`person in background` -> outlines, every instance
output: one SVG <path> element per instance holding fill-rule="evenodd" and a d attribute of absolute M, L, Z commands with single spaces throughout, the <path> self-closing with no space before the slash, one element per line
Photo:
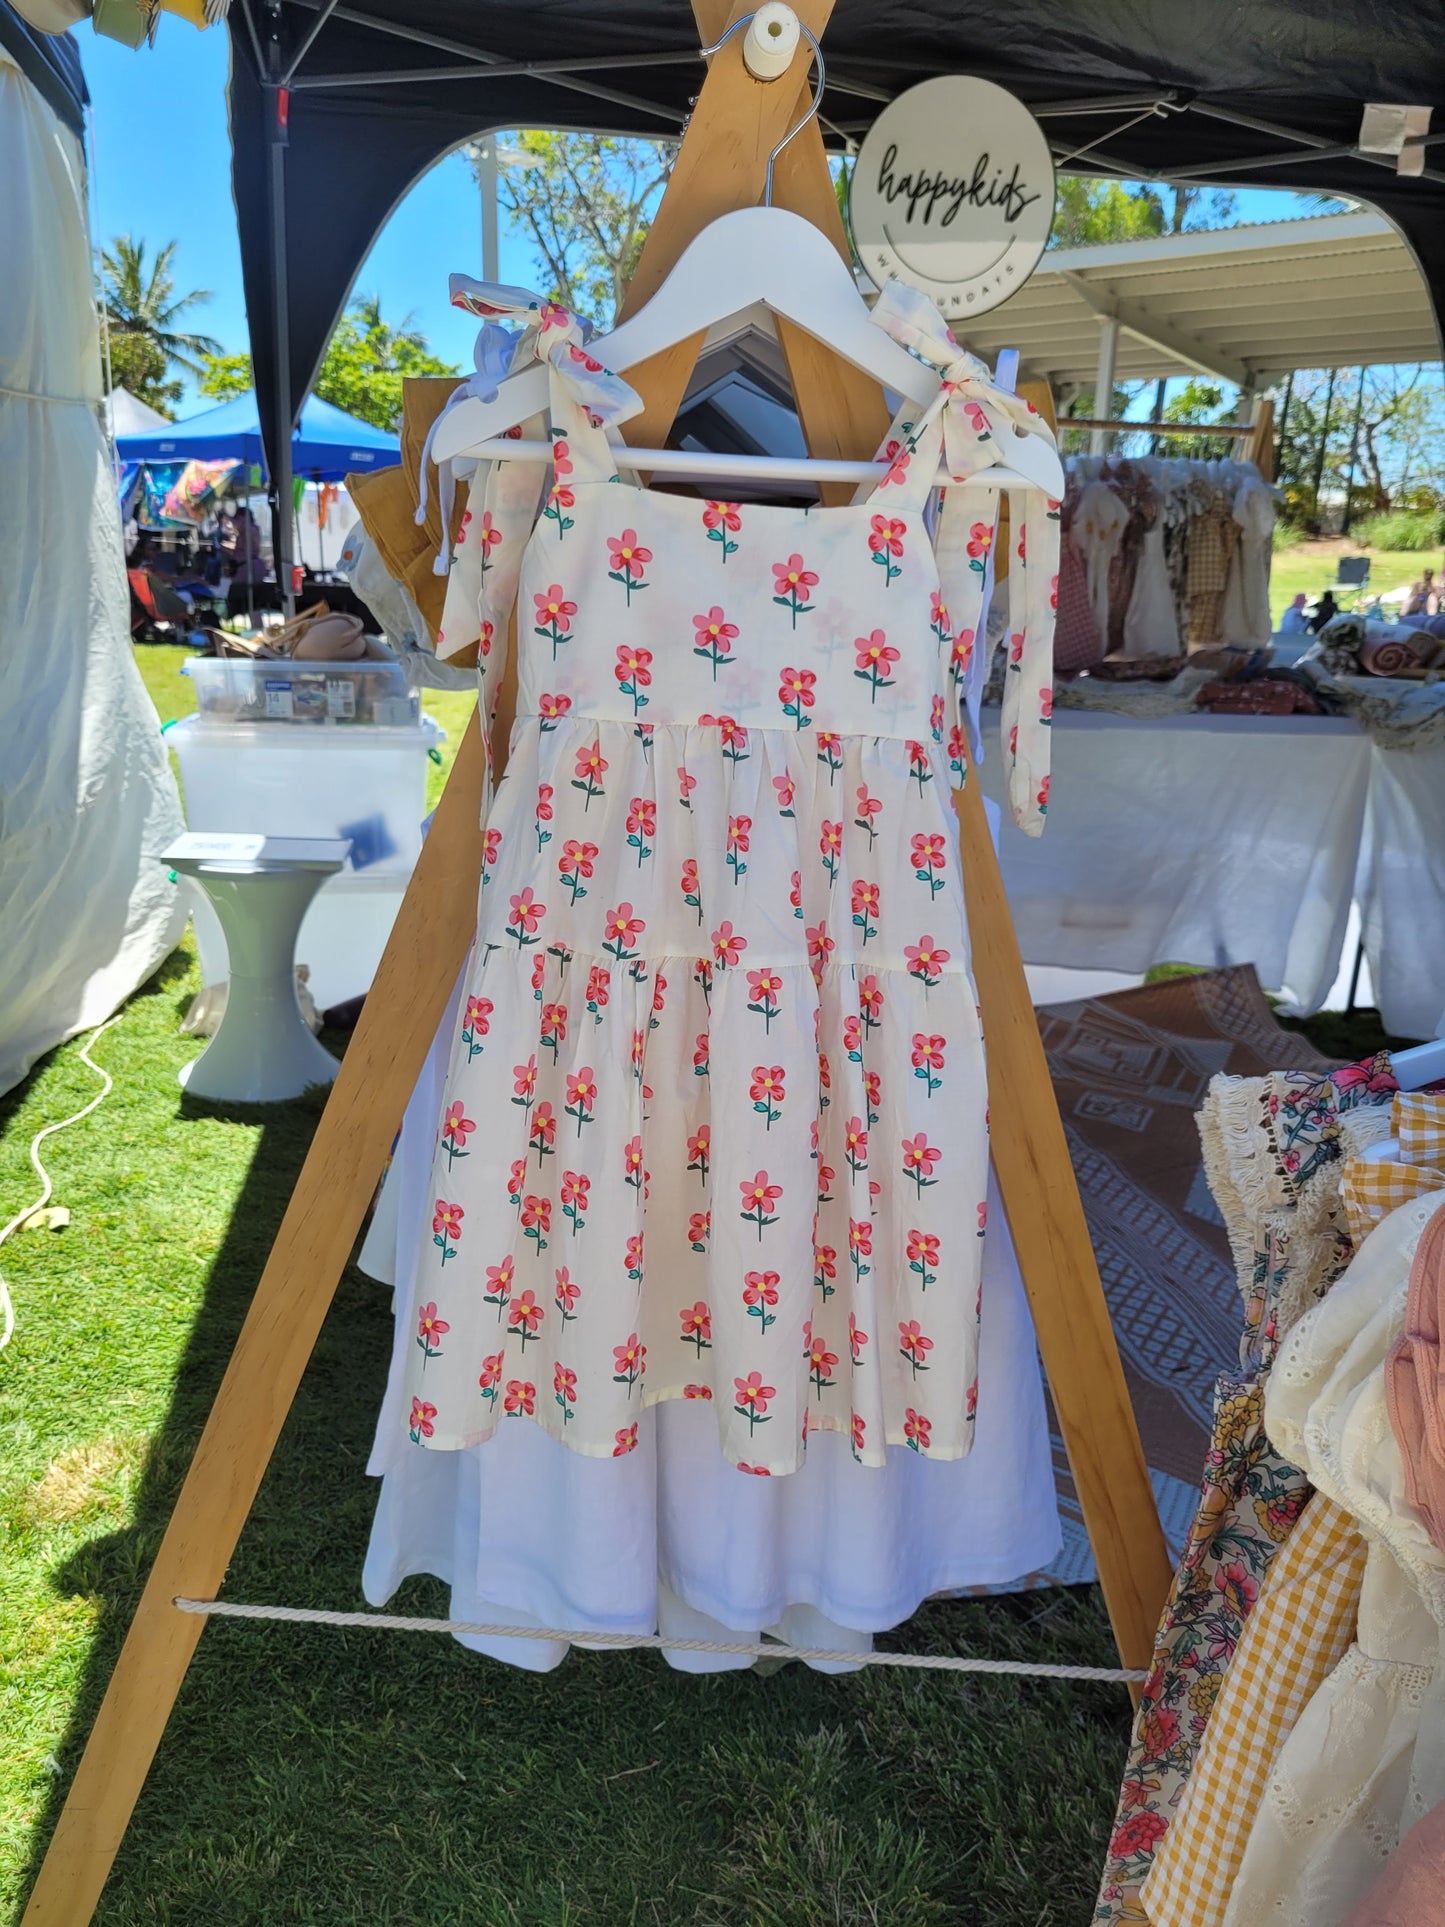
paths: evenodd
<path fill-rule="evenodd" d="M 1312 633 L 1317 634 L 1340 612 L 1331 591 L 1326 590 L 1320 598 L 1313 616 L 1308 619 L 1307 626 Z"/>
<path fill-rule="evenodd" d="M 1402 611 L 1404 616 L 1433 616 L 1440 613 L 1440 594 L 1435 582 L 1435 571 L 1427 567 L 1422 573 L 1422 577 L 1413 584 Z"/>
<path fill-rule="evenodd" d="M 220 546 L 234 583 L 259 583 L 265 579 L 266 570 L 260 530 L 249 508 L 242 503 L 223 523 L 220 535 Z"/>
<path fill-rule="evenodd" d="M 1279 633 L 1291 635 L 1307 633 L 1309 625 L 1306 610 L 1306 597 L 1304 593 L 1298 593 L 1284 612 L 1279 623 Z"/>

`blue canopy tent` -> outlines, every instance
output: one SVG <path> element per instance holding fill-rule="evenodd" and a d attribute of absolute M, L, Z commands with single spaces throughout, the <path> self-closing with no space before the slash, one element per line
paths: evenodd
<path fill-rule="evenodd" d="M 117 437 L 116 446 L 122 463 L 234 459 L 265 468 L 265 454 L 257 401 L 253 390 L 186 420 L 147 433 Z M 304 401 L 292 440 L 291 467 L 294 476 L 323 481 L 340 481 L 350 472 L 363 472 L 395 464 L 400 460 L 399 438 L 353 417 L 312 394 Z"/>

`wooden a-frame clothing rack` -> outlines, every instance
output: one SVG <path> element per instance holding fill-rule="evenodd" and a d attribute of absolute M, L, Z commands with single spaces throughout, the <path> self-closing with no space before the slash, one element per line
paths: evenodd
<path fill-rule="evenodd" d="M 479 818 L 484 758 L 480 729 L 468 729 L 380 967 L 266 1264 L 30 1897 L 23 1927 L 85 1927 L 96 1905 L 205 1622 L 172 1604 L 177 1597 L 216 1597 L 369 1203 L 391 1141 L 473 937 L 481 853 Z M 1146 1668 L 1171 1571 L 985 817 L 979 782 L 968 781 L 958 802 L 973 963 L 987 1038 L 994 1160 L 1057 1414 L 1123 1665 Z M 758 82 L 746 71 L 739 34 L 713 58 L 628 294 L 629 310 L 648 300 L 692 237 L 719 215 L 761 200 L 768 154 L 800 118 L 808 97 L 808 47 L 779 81 Z M 786 322 L 779 327 L 800 417 L 812 455 L 871 460 L 889 424 L 878 386 Z M 817 224 L 851 258 L 816 122 L 792 139 L 776 161 L 774 200 Z M 628 429 L 638 446 L 664 442 L 702 342 L 684 343 L 628 374 L 647 404 Z M 693 0 L 703 45 L 753 9 L 749 0 Z M 515 701 L 515 641 L 492 737 L 505 754 Z M 794 0 L 801 21 L 821 36 L 833 0 Z"/>

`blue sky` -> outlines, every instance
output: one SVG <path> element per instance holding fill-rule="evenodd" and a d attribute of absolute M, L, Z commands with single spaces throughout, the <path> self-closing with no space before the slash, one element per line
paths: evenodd
<path fill-rule="evenodd" d="M 215 297 L 182 324 L 218 338 L 228 352 L 247 348 L 247 330 L 230 180 L 230 152 L 225 97 L 229 40 L 219 27 L 200 33 L 173 15 L 163 14 L 155 48 L 134 52 L 83 28 L 76 32 L 92 98 L 94 228 L 98 243 L 125 232 L 155 248 L 174 238 L 179 244 L 175 268 L 179 289 L 209 288 Z M 410 314 L 443 358 L 469 366 L 476 323 L 447 305 L 447 277 L 451 271 L 480 272 L 480 210 L 478 193 L 466 159 L 454 153 L 419 181 L 388 223 L 356 278 L 357 291 L 380 294 L 386 317 L 395 323 Z M 1256 221 L 1288 218 L 1296 209 L 1296 196 L 1252 190 L 1239 195 L 1239 218 Z M 501 243 L 501 277 L 530 286 L 536 278 L 529 248 L 508 235 L 504 216 Z M 201 399 L 189 395 L 182 412 L 193 412 Z"/>

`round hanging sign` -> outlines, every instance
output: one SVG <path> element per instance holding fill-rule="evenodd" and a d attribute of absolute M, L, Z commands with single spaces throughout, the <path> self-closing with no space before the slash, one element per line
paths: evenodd
<path fill-rule="evenodd" d="M 1041 128 L 1023 104 L 999 86 L 970 76 L 943 76 L 910 88 L 881 111 L 861 145 L 852 177 L 848 207 L 855 245 L 864 268 L 879 285 L 895 276 L 930 296 L 946 317 L 981 313 L 1000 305 L 1029 278 L 1047 243 L 1054 213 L 1054 172 L 1049 148 Z"/>

